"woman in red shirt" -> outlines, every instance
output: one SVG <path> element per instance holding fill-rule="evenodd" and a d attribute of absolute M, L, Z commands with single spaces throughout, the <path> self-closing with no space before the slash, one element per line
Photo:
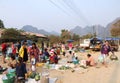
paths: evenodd
<path fill-rule="evenodd" d="M 50 64 L 57 64 L 58 63 L 58 59 L 57 54 L 53 51 L 51 51 L 50 54 L 50 59 L 49 57 L 50 61 Z"/>
<path fill-rule="evenodd" d="M 5 60 L 7 48 L 7 45 L 4 41 L 1 46 L 2 48 L 2 54 L 3 58 L 2 56 L 2 62 L 5 63 Z"/>

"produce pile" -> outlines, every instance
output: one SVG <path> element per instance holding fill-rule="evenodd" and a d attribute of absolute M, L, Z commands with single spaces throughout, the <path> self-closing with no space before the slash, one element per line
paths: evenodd
<path fill-rule="evenodd" d="M 62 66 L 58 69 L 60 70 L 64 70 L 71 69 L 71 67 L 67 66 Z"/>
<path fill-rule="evenodd" d="M 5 71 L 8 69 L 1 66 L 0 67 L 0 74 L 1 74 Z"/>
<path fill-rule="evenodd" d="M 14 83 L 16 74 L 15 73 L 15 69 L 8 69 L 8 73 L 5 74 L 2 78 L 3 83 Z"/>
<path fill-rule="evenodd" d="M 35 79 L 37 81 L 41 80 L 40 79 L 40 74 L 35 72 L 28 72 L 27 75 L 28 78 Z"/>
<path fill-rule="evenodd" d="M 112 54 L 110 57 L 110 60 L 118 60 L 118 57 L 116 55 Z"/>

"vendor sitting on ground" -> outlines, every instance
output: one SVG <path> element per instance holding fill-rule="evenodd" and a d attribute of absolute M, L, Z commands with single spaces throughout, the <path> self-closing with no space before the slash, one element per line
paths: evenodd
<path fill-rule="evenodd" d="M 72 60 L 74 56 L 72 52 L 73 51 L 69 51 L 69 53 L 67 55 L 68 61 L 66 62 L 71 63 L 74 61 Z"/>
<path fill-rule="evenodd" d="M 87 54 L 87 58 L 88 58 L 86 62 L 86 65 L 89 66 L 95 66 L 95 61 L 91 54 Z"/>
<path fill-rule="evenodd" d="M 53 51 L 51 51 L 50 54 L 49 61 L 50 59 L 50 64 L 57 64 L 58 62 L 58 58 L 57 54 Z"/>
<path fill-rule="evenodd" d="M 10 61 L 8 62 L 8 66 L 12 67 L 10 68 L 15 68 L 16 67 L 16 63 L 15 56 L 11 54 L 10 57 Z"/>
<path fill-rule="evenodd" d="M 47 48 L 45 48 L 45 50 L 42 55 L 41 58 L 43 61 L 41 62 L 46 62 L 47 60 L 50 56 L 50 55 Z"/>

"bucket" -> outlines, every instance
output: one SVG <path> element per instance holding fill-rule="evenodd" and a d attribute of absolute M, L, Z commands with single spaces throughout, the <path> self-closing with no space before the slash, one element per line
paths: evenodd
<path fill-rule="evenodd" d="M 79 60 L 75 60 L 77 61 L 73 61 L 74 64 L 79 64 Z"/>
<path fill-rule="evenodd" d="M 7 74 L 6 77 L 6 79 L 2 79 L 3 83 L 14 83 L 15 79 L 15 76 L 13 76 L 9 74 Z"/>

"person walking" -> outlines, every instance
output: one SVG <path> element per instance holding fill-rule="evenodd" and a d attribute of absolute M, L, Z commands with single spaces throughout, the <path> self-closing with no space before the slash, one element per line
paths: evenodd
<path fill-rule="evenodd" d="M 23 58 L 23 62 L 27 62 L 28 60 L 28 54 L 26 41 L 25 43 L 24 41 L 19 51 L 19 56 Z"/>
<path fill-rule="evenodd" d="M 104 41 L 106 42 L 101 46 L 101 54 L 103 58 L 103 63 L 106 67 L 106 60 L 109 55 L 109 53 L 111 50 L 110 43 L 109 45 L 108 41 Z"/>

